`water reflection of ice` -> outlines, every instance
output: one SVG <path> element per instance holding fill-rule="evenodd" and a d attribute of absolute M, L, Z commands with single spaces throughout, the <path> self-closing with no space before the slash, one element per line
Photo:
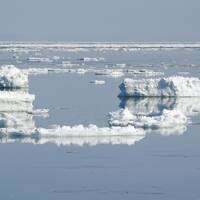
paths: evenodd
<path fill-rule="evenodd" d="M 46 137 L 40 136 L 42 137 L 32 136 L 26 136 L 14 134 L 15 135 L 4 135 L 2 134 L 0 138 L 0 143 L 16 143 L 14 142 L 23 143 L 30 143 L 36 145 L 36 144 L 40 144 L 40 145 L 49 143 L 52 144 L 56 144 L 57 146 L 66 145 L 76 145 L 80 146 L 87 145 L 93 146 L 101 144 L 105 144 L 120 145 L 118 144 L 132 145 L 141 140 L 144 138 L 144 135 L 116 136 L 96 136 L 88 137 L 84 136 L 74 137 Z"/>
<path fill-rule="evenodd" d="M 121 101 L 119 110 L 114 112 L 110 113 L 110 118 L 109 123 L 113 126 L 124 126 L 131 125 L 142 128 L 147 129 L 156 129 L 160 134 L 165 135 L 175 135 L 173 134 L 179 135 L 185 132 L 187 125 L 192 121 L 192 117 L 198 115 L 200 111 L 200 103 L 199 98 L 122 98 Z"/>
<path fill-rule="evenodd" d="M 132 114 L 137 115 L 144 115 L 148 116 L 161 115 L 165 109 L 170 110 L 178 110 L 184 113 L 186 116 L 191 117 L 200 113 L 200 99 L 199 97 L 187 98 L 176 98 L 170 97 L 172 98 L 123 98 L 121 99 L 120 108 L 124 109 L 127 108 Z"/>

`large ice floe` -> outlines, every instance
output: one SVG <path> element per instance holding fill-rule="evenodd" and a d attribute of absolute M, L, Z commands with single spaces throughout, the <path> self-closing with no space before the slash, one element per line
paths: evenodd
<path fill-rule="evenodd" d="M 90 125 L 86 127 L 82 125 L 78 125 L 76 126 L 55 126 L 49 129 L 45 128 L 26 129 L 14 128 L 4 128 L 0 129 L 0 133 L 2 137 L 2 141 L 8 141 L 13 142 L 11 141 L 29 142 L 37 144 L 52 143 L 59 145 L 72 145 L 70 144 L 78 145 L 89 144 L 87 145 L 108 144 L 126 144 L 131 145 L 145 137 L 145 132 L 141 129 L 136 129 L 132 126 L 122 127 L 98 127 L 95 125 Z"/>
<path fill-rule="evenodd" d="M 28 87 L 28 74 L 22 70 L 21 70 L 17 68 L 13 65 L 5 65 L 0 67 L 0 88 L 17 88 Z"/>
<path fill-rule="evenodd" d="M 121 91 L 120 96 L 129 97 L 145 97 L 143 96 L 150 97 L 173 97 L 177 96 L 184 97 L 189 97 L 200 96 L 200 79 L 196 78 L 183 77 L 179 76 L 175 76 L 166 78 L 150 79 L 144 79 L 140 80 L 132 79 L 125 79 L 121 85 L 119 86 Z"/>

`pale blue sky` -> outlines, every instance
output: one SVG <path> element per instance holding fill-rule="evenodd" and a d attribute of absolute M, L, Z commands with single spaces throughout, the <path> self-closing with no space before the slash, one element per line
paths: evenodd
<path fill-rule="evenodd" d="M 12 40 L 51 41 L 146 41 L 200 41 L 200 28 L 199 24 L 200 14 L 200 0 L 0 0 L 0 40 Z"/>

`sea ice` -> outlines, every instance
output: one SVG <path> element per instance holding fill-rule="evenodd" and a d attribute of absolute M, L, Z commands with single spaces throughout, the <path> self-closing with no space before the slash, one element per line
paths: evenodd
<path fill-rule="evenodd" d="M 21 70 L 17 68 L 13 65 L 4 65 L 0 67 L 0 88 L 19 88 L 28 87 L 28 74 L 22 70 Z"/>
<path fill-rule="evenodd" d="M 101 58 L 93 58 L 85 57 L 83 58 L 78 59 L 85 62 L 97 62 L 102 61 L 105 59 L 100 57 Z"/>
<path fill-rule="evenodd" d="M 30 57 L 26 59 L 28 60 L 26 61 L 35 62 L 52 62 L 52 60 L 48 58 L 46 58 L 40 57 L 42 58 L 38 57 Z"/>
<path fill-rule="evenodd" d="M 149 128 L 153 129 L 168 128 L 172 128 L 176 126 L 182 126 L 188 123 L 188 120 L 186 116 L 181 112 L 177 110 L 166 110 L 168 109 L 163 110 L 162 114 L 161 115 L 153 116 L 144 116 L 134 115 L 127 109 L 121 109 L 113 113 L 112 111 L 110 114 L 110 118 L 109 122 L 111 126 L 126 126 L 130 125 L 134 126 L 138 128 Z"/>
<path fill-rule="evenodd" d="M 122 70 L 112 69 L 107 69 L 103 70 L 97 70 L 95 71 L 95 75 L 101 75 L 110 77 L 114 77 L 115 78 L 124 76 L 124 74 Z"/>
<path fill-rule="evenodd" d="M 183 77 L 179 76 L 174 76 L 169 78 L 149 79 L 137 80 L 126 78 L 123 82 L 119 87 L 121 91 L 120 96 L 133 97 L 173 97 L 177 96 L 188 97 L 200 96 L 200 79 L 196 78 Z"/>
<path fill-rule="evenodd" d="M 35 98 L 35 96 L 27 93 L 23 91 L 0 91 L 0 112 L 33 112 L 33 104 L 32 104 Z"/>
<path fill-rule="evenodd" d="M 92 83 L 96 85 L 101 85 L 105 84 L 105 81 L 103 80 L 93 80 L 89 82 Z"/>

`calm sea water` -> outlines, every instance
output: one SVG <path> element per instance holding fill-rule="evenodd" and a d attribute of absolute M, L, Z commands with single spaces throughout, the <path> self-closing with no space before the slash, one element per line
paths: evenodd
<path fill-rule="evenodd" d="M 79 142 L 84 142 L 81 146 L 75 144 L 58 146 L 54 143 L 37 144 L 37 140 L 33 143 L 23 143 L 23 139 L 17 138 L 9 142 L 0 143 L 0 156 L 1 160 L 0 171 L 0 199 L 7 199 L 123 199 L 158 199 L 177 200 L 196 199 L 200 198 L 199 190 L 200 180 L 200 142 L 199 128 L 200 116 L 197 110 L 192 119 L 192 123 L 183 129 L 168 130 L 167 136 L 162 134 L 162 130 L 150 131 L 133 145 L 123 144 L 118 145 L 97 143 L 93 145 L 85 144 L 83 138 L 79 138 Z M 119 90 L 118 86 L 125 77 L 134 77 L 130 74 L 117 78 L 98 76 L 93 73 L 78 74 L 74 73 L 52 73 L 43 75 L 33 75 L 29 77 L 29 94 L 35 94 L 34 108 L 49 108 L 49 118 L 34 117 L 35 126 L 47 128 L 54 124 L 64 125 L 95 124 L 100 127 L 108 127 L 108 113 L 127 106 L 139 111 L 152 106 L 159 111 L 168 105 L 172 110 L 178 99 L 173 99 L 169 105 L 164 102 L 158 105 L 153 103 L 151 99 L 141 100 L 135 100 L 128 102 L 118 98 Z M 163 72 L 164 76 L 179 75 L 199 77 L 200 61 L 200 49 L 144 50 L 130 52 L 109 50 L 101 52 L 92 50 L 86 51 L 70 52 L 65 49 L 36 49 L 32 48 L 19 52 L 19 49 L 0 49 L 0 64 L 13 64 L 20 68 L 34 67 L 39 68 L 47 67 L 54 68 L 63 68 L 62 63 L 69 61 L 86 69 L 91 68 L 100 69 L 106 66 L 116 69 L 116 64 L 125 64 L 132 69 L 145 69 Z M 189 108 L 195 103 L 198 107 L 199 99 L 190 99 L 180 102 L 180 106 Z M 52 59 L 52 62 L 31 62 L 26 59 L 31 57 L 40 57 Z M 79 59 L 84 57 L 95 58 L 103 57 L 105 59 L 98 61 L 84 62 Z M 90 80 L 105 80 L 105 85 L 93 85 Z M 145 78 L 143 74 L 133 78 Z M 53 56 L 59 56 L 59 59 L 53 59 Z"/>

